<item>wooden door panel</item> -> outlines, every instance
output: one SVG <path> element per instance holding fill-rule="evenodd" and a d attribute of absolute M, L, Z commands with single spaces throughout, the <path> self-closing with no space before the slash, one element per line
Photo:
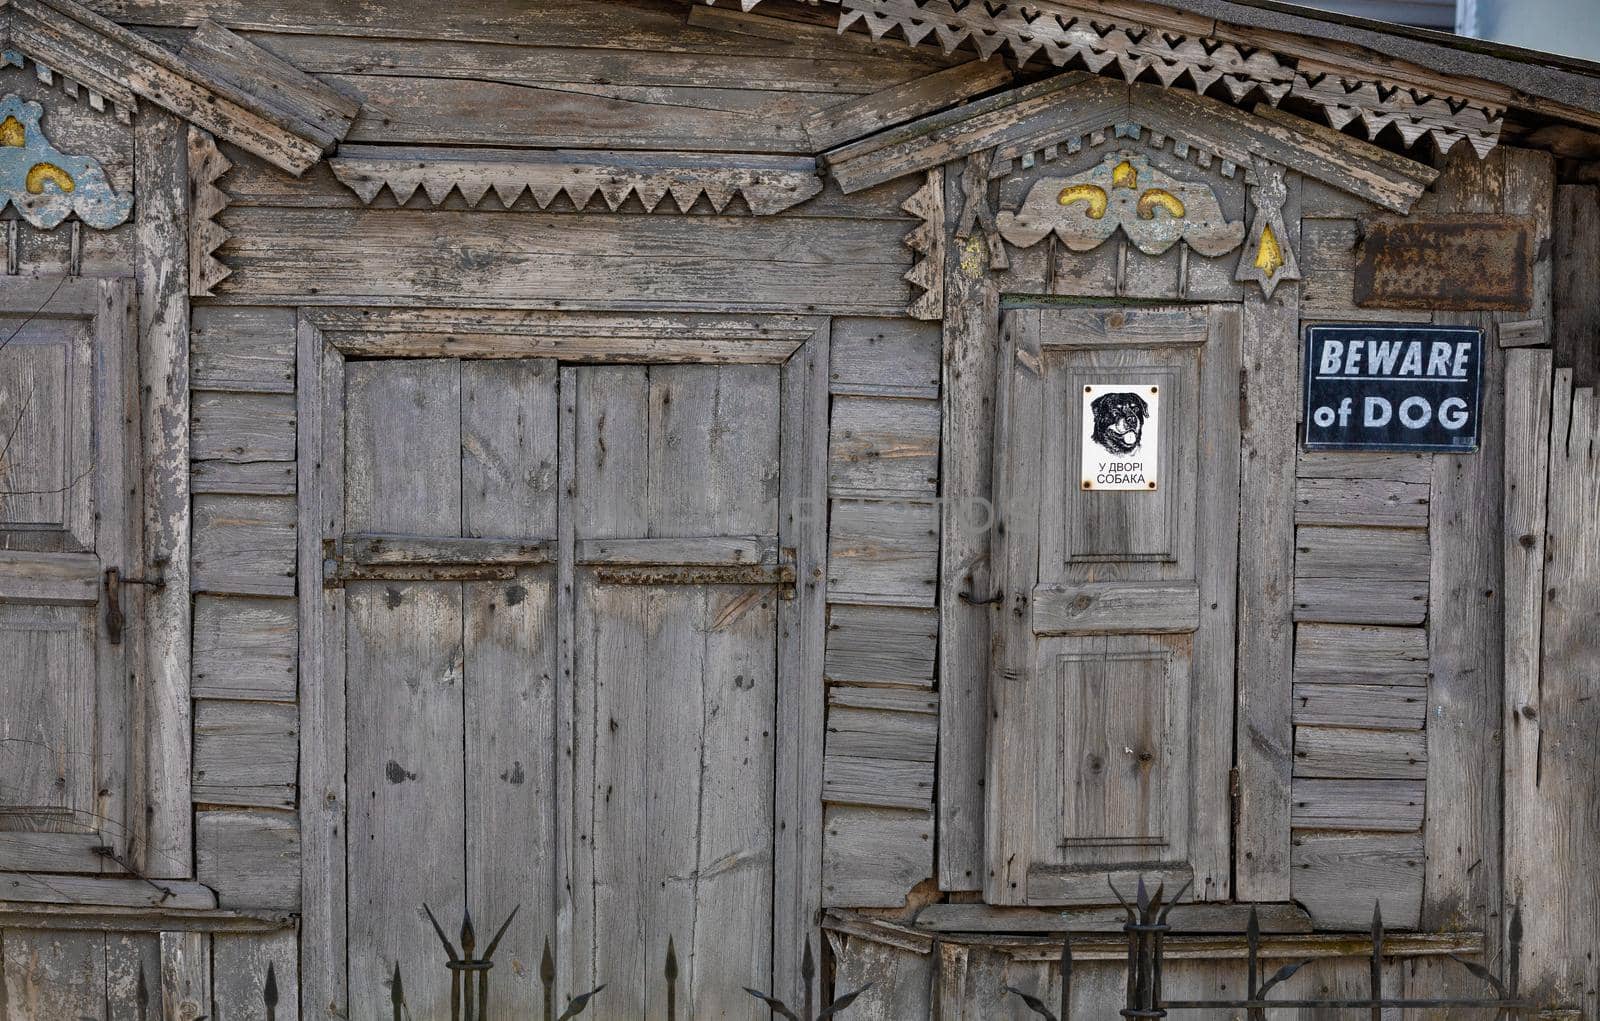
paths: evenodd
<path fill-rule="evenodd" d="M 461 535 L 461 385 L 459 361 L 442 359 L 355 361 L 347 365 L 346 481 L 346 528 L 351 532 L 452 536 Z"/>
<path fill-rule="evenodd" d="M 989 897 L 997 903 L 1093 903 L 1111 898 L 1104 878 L 1145 868 L 1160 876 L 1204 875 L 1202 898 L 1227 895 L 1226 788 L 1231 730 L 1233 621 L 1238 501 L 1237 311 L 1181 309 L 1141 311 L 1139 321 L 1161 319 L 1161 330 L 1132 329 L 1120 311 L 1028 309 L 1008 313 L 997 452 L 998 558 L 1005 592 L 1013 593 L 997 633 L 988 810 Z M 1109 492 L 1086 486 L 1085 389 L 1109 385 L 1159 393 L 1159 414 L 1144 426 L 1157 432 L 1157 489 Z"/>
<path fill-rule="evenodd" d="M 77 873 L 122 872 L 101 850 L 125 859 L 136 824 L 128 815 L 137 672 L 130 657 L 140 641 L 141 592 L 118 584 L 116 617 L 106 601 L 107 569 L 126 577 L 142 575 L 133 531 L 137 516 L 138 440 L 136 395 L 129 383 L 136 344 L 129 331 L 132 292 L 123 280 L 67 280 L 59 282 L 11 281 L 0 288 L 0 664 L 0 869 Z"/>

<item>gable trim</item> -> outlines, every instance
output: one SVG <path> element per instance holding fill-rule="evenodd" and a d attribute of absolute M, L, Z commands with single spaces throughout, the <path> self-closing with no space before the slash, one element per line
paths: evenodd
<path fill-rule="evenodd" d="M 320 124 L 195 61 L 172 52 L 92 12 L 72 0 L 6 0 L 0 4 L 0 50 L 9 52 L 6 63 L 32 62 L 40 79 L 50 84 L 58 74 L 70 96 L 80 84 L 89 92 L 90 105 L 102 110 L 108 99 L 119 118 L 126 121 L 135 113 L 138 99 L 146 100 L 296 175 L 314 165 L 346 132 L 358 106 L 342 96 L 327 102 L 338 114 Z M 235 36 L 244 52 L 258 51 L 257 67 L 272 68 L 287 64 Z M 312 91 L 338 96 L 306 76 L 301 76 Z M 264 72 L 258 85 L 270 92 L 275 83 Z"/>
<path fill-rule="evenodd" d="M 1098 131 L 1124 123 L 1137 124 L 1216 156 L 1231 166 L 1249 168 L 1261 157 L 1403 215 L 1439 174 L 1436 170 L 1363 141 L 1264 105 L 1252 114 L 1202 96 L 1138 83 L 1130 84 L 1079 72 L 1068 73 L 926 117 L 826 153 L 823 158 L 844 192 L 850 193 L 990 149 L 996 150 L 995 174 L 1008 173 L 1010 159 L 1031 160 L 1033 152 L 1048 152 Z"/>

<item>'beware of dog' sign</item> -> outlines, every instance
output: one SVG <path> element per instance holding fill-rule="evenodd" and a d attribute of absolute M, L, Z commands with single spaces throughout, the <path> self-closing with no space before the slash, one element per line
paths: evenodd
<path fill-rule="evenodd" d="M 1427 450 L 1467 453 L 1477 449 L 1483 332 L 1478 328 L 1446 326 L 1318 325 L 1307 328 L 1305 355 L 1305 446 L 1310 449 Z"/>
<path fill-rule="evenodd" d="M 1158 450 L 1160 411 L 1160 389 L 1157 385 L 1142 383 L 1115 385 L 1084 385 L 1082 396 L 1082 452 L 1081 457 L 1082 489 L 1092 491 L 1155 491 L 1158 487 Z"/>

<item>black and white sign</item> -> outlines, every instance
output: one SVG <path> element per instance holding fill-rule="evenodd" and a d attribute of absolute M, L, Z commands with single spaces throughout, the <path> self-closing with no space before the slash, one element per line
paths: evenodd
<path fill-rule="evenodd" d="M 1477 450 L 1483 331 L 1472 327 L 1396 325 L 1313 325 L 1306 330 L 1305 363 L 1305 444 L 1308 449 L 1425 450 L 1467 452 Z"/>
<path fill-rule="evenodd" d="M 1089 491 L 1152 491 L 1157 489 L 1160 388 L 1152 384 L 1130 384 L 1116 385 L 1085 385 L 1082 396 L 1082 444 L 1081 448 L 1082 488 Z"/>

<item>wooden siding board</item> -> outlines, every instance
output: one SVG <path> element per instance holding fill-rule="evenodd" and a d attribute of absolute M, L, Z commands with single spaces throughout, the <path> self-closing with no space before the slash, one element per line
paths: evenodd
<path fill-rule="evenodd" d="M 1293 841 L 1293 896 L 1306 907 L 1319 929 L 1368 930 L 1375 903 L 1381 909 L 1386 926 L 1408 929 L 1417 925 L 1422 901 L 1424 848 L 1421 834 L 1377 835 L 1297 833 Z"/>
<path fill-rule="evenodd" d="M 833 602 L 857 602 L 882 605 L 933 606 L 938 566 L 938 505 L 932 502 L 840 499 L 832 501 L 829 531 L 828 573 L 830 597 Z"/>
<path fill-rule="evenodd" d="M 1422 729 L 1427 711 L 1427 694 L 1424 688 L 1386 685 L 1295 683 L 1293 690 L 1292 719 L 1295 725 L 1349 727 L 1376 729 Z"/>
<path fill-rule="evenodd" d="M 300 903 L 300 845 L 298 821 L 291 813 L 229 809 L 196 813 L 197 878 L 216 891 L 219 907 L 298 910 Z"/>
<path fill-rule="evenodd" d="M 294 397 L 290 394 L 269 394 L 199 391 L 194 394 L 191 403 L 191 457 L 198 461 L 219 460 L 240 463 L 265 462 L 292 462 L 295 457 Z"/>
<path fill-rule="evenodd" d="M 1428 642 L 1426 629 L 1361 625 L 1327 624 L 1304 622 L 1296 628 L 1294 663 L 1294 675 L 1297 683 L 1356 683 L 1419 686 L 1426 684 L 1428 665 Z"/>
<path fill-rule="evenodd" d="M 858 683 L 910 684 L 925 688 L 932 687 L 938 639 L 938 617 L 934 611 L 925 609 L 838 605 L 830 608 L 824 674 L 827 680 Z"/>
<path fill-rule="evenodd" d="M 193 788 L 195 802 L 204 804 L 291 808 L 295 805 L 299 729 L 297 708 L 289 703 L 195 700 Z"/>
<path fill-rule="evenodd" d="M 933 496 L 938 482 L 940 409 L 937 401 L 836 396 L 832 403 L 829 457 L 829 488 L 831 494 L 899 494 L 911 496 Z"/>
<path fill-rule="evenodd" d="M 825 807 L 822 877 L 823 907 L 902 907 L 913 889 L 933 873 L 933 817 L 931 812 L 831 804 Z"/>
<path fill-rule="evenodd" d="M 260 393 L 294 393 L 294 360 L 295 314 L 291 309 L 270 308 L 197 306 L 192 313 L 190 331 L 190 385 L 195 389 L 244 391 Z"/>
<path fill-rule="evenodd" d="M 1298 778 L 1292 784 L 1293 803 L 1292 824 L 1295 829 L 1410 832 L 1422 828 L 1426 782 L 1421 780 L 1349 780 Z"/>
<path fill-rule="evenodd" d="M 292 597 L 295 593 L 295 530 L 296 502 L 293 498 L 202 495 L 194 498 L 193 520 L 192 586 L 195 592 Z"/>

